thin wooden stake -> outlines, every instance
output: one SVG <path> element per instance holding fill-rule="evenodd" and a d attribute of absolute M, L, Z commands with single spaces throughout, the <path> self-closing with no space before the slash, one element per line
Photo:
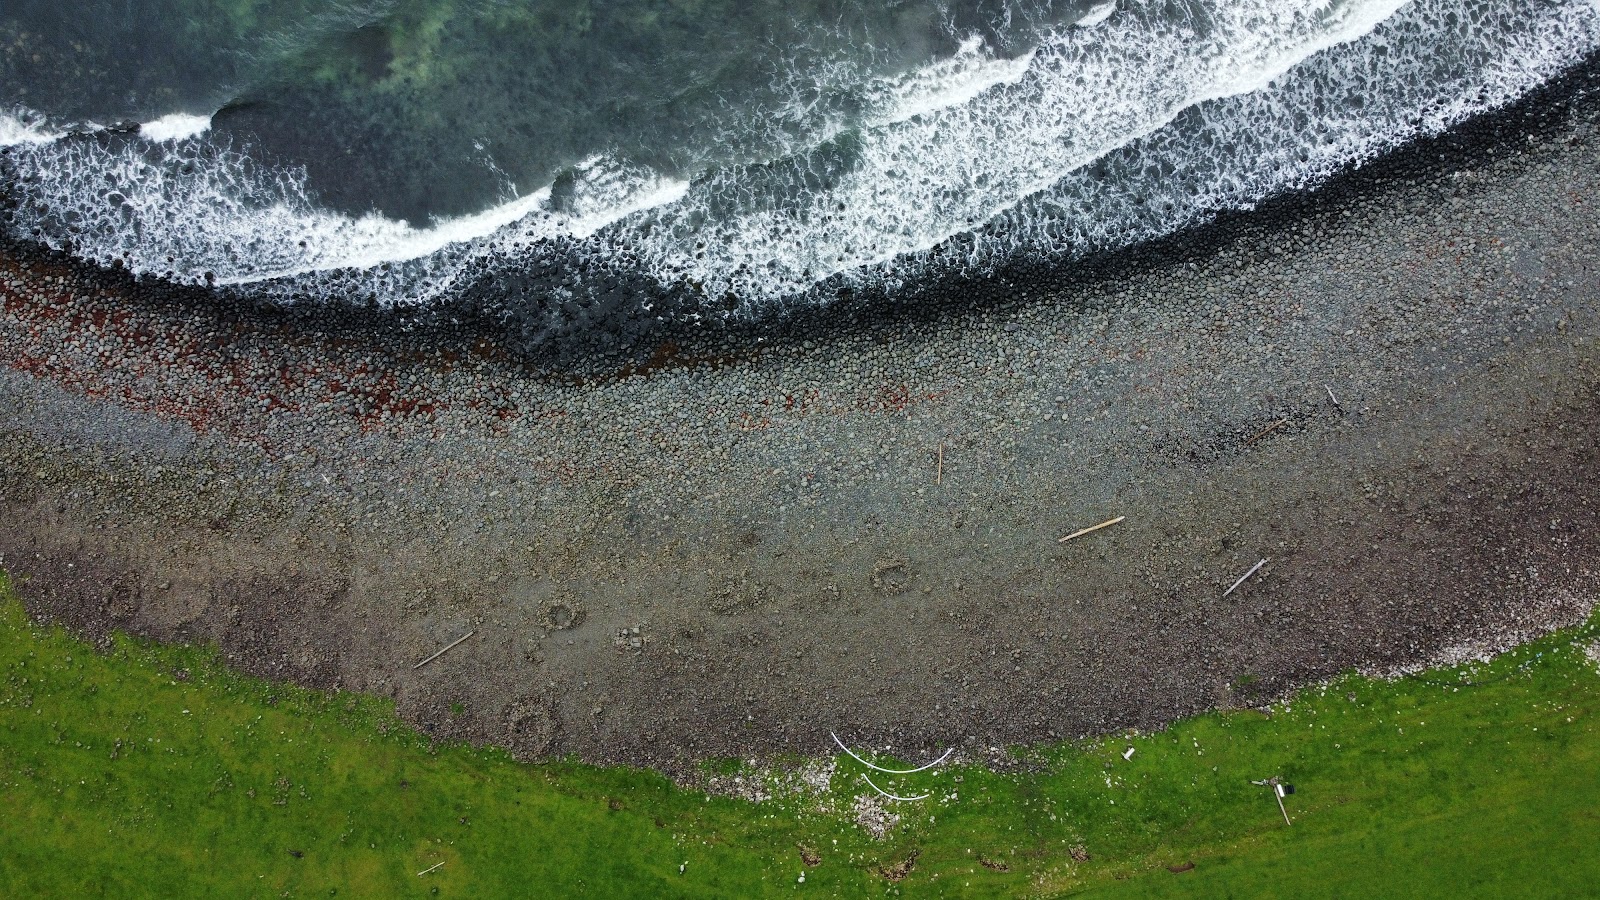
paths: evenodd
<path fill-rule="evenodd" d="M 1058 543 L 1064 543 L 1073 539 L 1110 526 L 1118 523 L 1124 520 L 1126 516 L 1119 516 L 1093 526 L 1087 527 L 1066 536 L 1058 539 Z"/>
<path fill-rule="evenodd" d="M 1269 561 L 1266 559 L 1262 559 L 1241 576 L 1222 596 L 1226 597 L 1232 593 L 1249 578 Z"/>
<path fill-rule="evenodd" d="M 418 873 L 417 876 L 420 877 L 429 873 L 441 867 L 446 863 L 442 861 Z"/>
<path fill-rule="evenodd" d="M 936 485 L 942 485 L 942 479 L 943 445 L 942 441 L 938 447 L 938 454 L 936 474 Z"/>
<path fill-rule="evenodd" d="M 475 630 L 469 632 L 422 661 L 414 665 L 413 669 L 419 669 L 465 641 L 475 633 Z"/>
<path fill-rule="evenodd" d="M 1266 427 L 1244 442 L 1244 446 L 1249 446 L 1287 423 L 1289 419 L 1285 418 L 1277 421 Z"/>

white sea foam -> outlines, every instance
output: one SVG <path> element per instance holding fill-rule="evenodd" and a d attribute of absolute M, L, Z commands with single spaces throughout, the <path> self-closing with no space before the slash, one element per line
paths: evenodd
<path fill-rule="evenodd" d="M 45 241 L 69 240 L 85 256 L 189 281 L 264 282 L 287 297 L 352 289 L 393 303 L 424 302 L 453 290 L 462 272 L 526 254 L 539 240 L 581 238 L 597 257 L 625 254 L 666 282 L 689 281 L 709 297 L 738 297 L 749 311 L 802 293 L 821 278 L 894 279 L 940 241 L 999 220 L 1006 228 L 966 241 L 962 266 L 983 266 L 1019 250 L 1074 253 L 1152 237 L 1283 190 L 1310 186 L 1341 167 L 1513 99 L 1600 47 L 1600 0 L 1247 0 L 1214 4 L 1124 0 L 1094 7 L 1075 25 L 1050 34 L 1031 52 L 1008 60 L 971 38 L 951 57 L 905 75 L 862 83 L 863 113 L 855 123 L 821 119 L 791 160 L 707 170 L 692 185 L 601 155 L 580 163 L 557 203 L 550 187 L 473 215 L 420 227 L 374 215 L 356 218 L 320 210 L 300 173 L 262 170 L 239 153 L 209 147 L 205 140 L 111 147 L 93 141 L 58 141 L 34 119 L 0 117 L 12 164 L 29 179 L 19 229 L 41 228 Z M 829 149 L 848 130 L 853 140 Z"/>
<path fill-rule="evenodd" d="M 177 141 L 196 137 L 211 129 L 211 116 L 205 116 L 180 113 L 172 113 L 140 125 L 140 135 L 146 139 L 157 142 Z"/>
<path fill-rule="evenodd" d="M 304 245 L 303 252 L 277 268 L 255 268 L 218 277 L 218 284 L 241 284 L 299 276 L 328 270 L 360 270 L 427 257 L 453 246 L 468 248 L 468 252 L 450 266 L 432 267 L 434 283 L 416 286 L 422 293 L 408 300 L 428 300 L 447 289 L 464 262 L 493 256 L 515 245 L 561 236 L 585 238 L 631 214 L 680 200 L 690 187 L 687 182 L 661 178 L 647 171 L 626 167 L 605 156 L 594 156 L 574 166 L 573 196 L 562 210 L 552 209 L 550 185 L 477 214 L 441 220 L 424 229 L 373 214 L 354 219 L 334 214 L 309 215 L 297 204 L 282 204 L 265 213 L 279 222 L 276 233 Z"/>
<path fill-rule="evenodd" d="M 1596 44 L 1595 19 L 1585 3 L 1544 3 L 1516 11 L 1485 1 L 1465 10 L 1459 0 L 1419 0 L 1397 17 L 1404 0 L 1277 1 L 1220 5 L 1209 16 L 1173 21 L 1162 4 L 1126 5 L 1116 28 L 1066 29 L 1038 48 L 1024 79 L 975 96 L 970 102 L 870 131 L 852 167 L 831 179 L 827 192 L 797 209 L 754 206 L 741 215 L 712 219 L 694 235 L 720 252 L 692 257 L 661 235 L 683 235 L 682 223 L 740 189 L 740 172 L 721 177 L 661 214 L 650 246 L 663 268 L 685 271 L 712 294 L 757 297 L 796 292 L 822 276 L 868 270 L 882 274 L 881 264 L 978 226 L 1129 144 L 1168 126 L 1180 113 L 1226 97 L 1261 94 L 1265 106 L 1251 111 L 1251 126 L 1275 137 L 1266 151 L 1296 151 L 1309 143 L 1326 158 L 1359 159 L 1386 134 L 1402 137 L 1413 114 L 1441 102 L 1481 107 L 1505 85 L 1513 96 L 1538 82 L 1506 76 L 1513 60 L 1571 62 Z M 1270 85 L 1306 59 L 1369 59 L 1375 49 L 1387 58 L 1378 71 L 1329 69 L 1306 80 L 1316 90 L 1279 106 Z M 1229 155 L 1222 141 L 1154 162 L 1172 170 Z M 1091 205 L 1073 212 L 1088 229 L 1122 230 L 1131 222 Z M 1470 59 L 1471 72 L 1407 77 L 1436 55 Z M 1258 180 L 1250 159 L 1231 158 L 1245 173 L 1217 173 L 1225 182 L 1196 190 L 1227 194 L 1226 178 Z M 1391 18 L 1401 20 L 1363 46 L 1353 46 Z M 1230 123 L 1208 121 L 1202 130 L 1219 138 Z M 1245 191 L 1234 195 L 1244 204 L 1260 198 Z M 1245 133 L 1243 146 L 1262 146 Z M 1300 164 L 1285 167 L 1291 181 Z M 761 266 L 740 272 L 738 262 Z M 1157 198 L 1170 190 L 1157 184 Z"/>
<path fill-rule="evenodd" d="M 23 167 L 52 174 L 41 182 L 53 204 L 66 208 L 63 218 L 41 222 L 56 229 L 69 222 L 79 252 L 106 265 L 118 259 L 135 271 L 162 274 L 179 281 L 235 285 L 293 278 L 331 270 L 364 270 L 438 254 L 448 249 L 460 250 L 449 264 L 428 267 L 428 278 L 403 286 L 409 301 L 426 301 L 448 289 L 460 265 L 516 244 L 561 236 L 584 238 L 634 212 L 681 199 L 689 185 L 597 155 L 574 167 L 570 197 L 556 210 L 548 187 L 473 215 L 441 220 L 422 228 L 376 214 L 353 217 L 318 208 L 298 171 L 261 171 L 239 153 L 193 143 L 164 142 L 149 146 L 109 146 L 95 141 L 65 141 L 51 146 L 33 142 L 14 154 Z"/>
<path fill-rule="evenodd" d="M 1015 83 L 1027 72 L 1034 55 L 1031 51 L 1016 59 L 994 58 L 980 36 L 972 36 L 962 42 L 956 55 L 903 76 L 878 80 L 867 93 L 876 112 L 866 119 L 870 127 L 881 127 L 946 108 L 966 104 L 984 92 L 999 85 Z"/>
<path fill-rule="evenodd" d="M 50 130 L 43 124 L 42 119 L 22 110 L 18 110 L 11 114 L 0 112 L 0 147 L 27 144 L 49 143 L 59 138 L 62 134 Z"/>
<path fill-rule="evenodd" d="M 1314 13 L 1321 6 L 1320 17 L 1326 27 L 1311 31 L 1306 39 L 1284 46 L 1274 46 L 1269 42 L 1254 42 L 1241 48 L 1245 52 L 1223 54 L 1213 67 L 1214 79 L 1207 84 L 1208 89 L 1191 94 L 1184 105 L 1191 106 L 1208 101 L 1262 90 L 1300 62 L 1316 54 L 1366 35 L 1412 0 L 1374 0 L 1340 3 L 1317 0 L 1312 4 Z M 1285 16 L 1284 31 L 1297 31 L 1302 25 L 1297 16 Z M 1287 8 L 1278 8 L 1280 14 Z"/>
<path fill-rule="evenodd" d="M 1084 28 L 1091 28 L 1105 22 L 1116 10 L 1116 0 L 1107 0 L 1088 10 L 1080 19 L 1073 23 L 1075 27 Z"/>

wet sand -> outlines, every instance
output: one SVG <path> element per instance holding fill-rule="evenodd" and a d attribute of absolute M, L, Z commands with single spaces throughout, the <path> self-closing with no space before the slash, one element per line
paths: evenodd
<path fill-rule="evenodd" d="M 943 282 L 882 305 L 863 299 L 767 328 L 670 334 L 626 359 L 601 359 L 576 370 L 526 355 L 482 324 L 360 310 L 258 308 L 88 269 L 23 246 L 0 256 L 0 564 L 19 577 L 31 612 L 96 636 L 117 628 L 162 639 L 212 641 L 241 670 L 395 697 L 402 714 L 436 736 L 498 742 L 530 757 L 564 753 L 685 772 L 702 757 L 828 753 L 830 731 L 912 756 L 954 744 L 975 755 L 995 746 L 1141 727 L 1212 707 L 1253 704 L 1351 667 L 1385 670 L 1492 649 L 1579 619 L 1594 604 L 1600 542 L 1600 107 L 1591 70 L 1501 113 L 1377 162 L 1318 191 L 1064 272 L 1016 268 L 987 279 Z M 1121 522 L 1062 544 L 1059 537 L 1120 515 Z"/>

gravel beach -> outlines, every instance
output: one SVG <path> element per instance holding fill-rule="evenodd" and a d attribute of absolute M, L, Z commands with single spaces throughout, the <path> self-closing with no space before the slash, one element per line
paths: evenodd
<path fill-rule="evenodd" d="M 527 354 L 471 318 L 358 309 L 259 307 L 90 269 L 25 245 L 0 254 L 0 556 L 34 615 L 98 637 L 119 629 L 164 640 L 214 642 L 239 669 L 280 679 L 395 697 L 401 714 L 435 736 L 499 743 L 529 758 L 563 753 L 684 773 L 705 757 L 830 753 L 830 734 L 913 758 L 1143 727 L 1217 706 L 1253 705 L 1352 667 L 1384 671 L 1491 650 L 1582 618 L 1600 591 L 1600 75 L 1593 63 L 1523 102 L 1299 195 L 1162 242 L 1056 270 L 927 284 L 888 304 L 861 298 L 768 326 L 664 334 L 632 354 L 559 365 Z M 1120 522 L 1062 543 L 1059 537 L 1120 516 Z"/>

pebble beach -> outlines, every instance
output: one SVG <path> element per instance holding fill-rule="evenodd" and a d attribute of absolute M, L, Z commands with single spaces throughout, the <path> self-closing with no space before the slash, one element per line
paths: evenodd
<path fill-rule="evenodd" d="M 705 758 L 830 754 L 830 734 L 916 759 L 1155 726 L 1208 708 L 1253 706 L 1351 668 L 1383 672 L 1487 653 L 1581 619 L 1594 606 L 1600 531 L 1600 76 L 1592 62 L 1517 104 L 1376 161 L 1326 185 L 1167 239 L 1070 265 L 939 280 L 890 297 L 858 297 L 765 324 L 669 328 L 632 347 L 534 352 L 467 312 L 252 303 L 90 267 L 23 243 L 0 253 L 0 552 L 33 615 L 102 639 L 116 629 L 162 640 L 211 642 L 238 669 L 279 679 L 394 697 L 402 715 L 436 737 L 500 744 L 529 759 L 563 754 L 687 773 Z"/>

